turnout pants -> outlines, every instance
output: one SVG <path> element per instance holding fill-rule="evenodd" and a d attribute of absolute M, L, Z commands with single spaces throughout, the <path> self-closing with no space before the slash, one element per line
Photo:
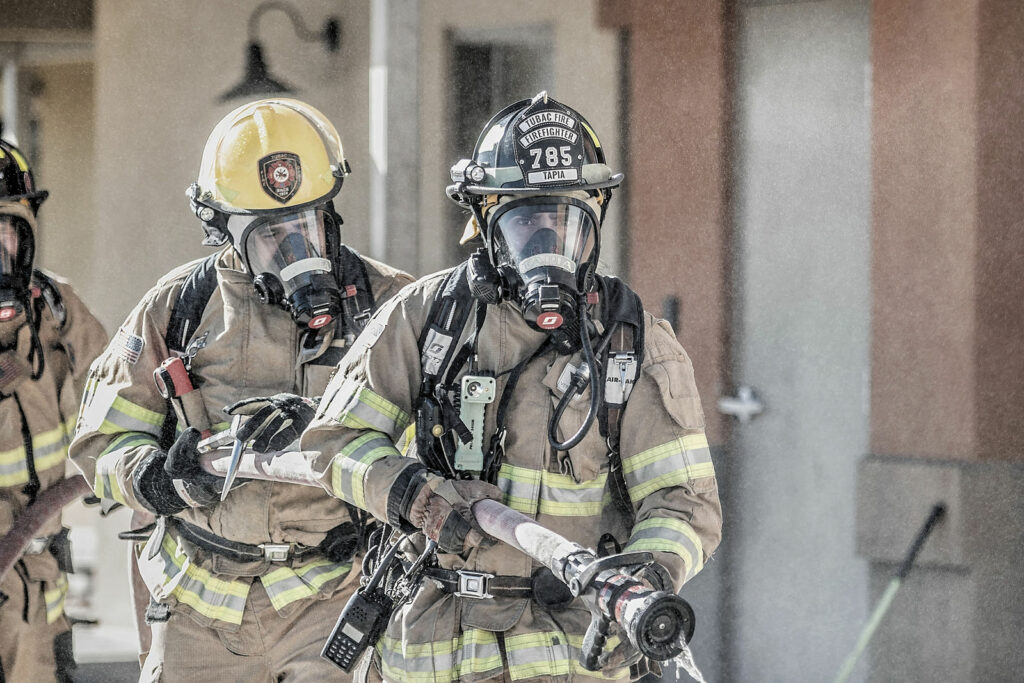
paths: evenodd
<path fill-rule="evenodd" d="M 272 605 L 259 579 L 253 581 L 243 612 L 243 621 L 239 630 L 232 633 L 198 625 L 187 613 L 172 611 L 169 620 L 153 630 L 153 640 L 139 682 L 182 682 L 243 681 L 251 683 L 350 681 L 352 677 L 319 655 L 328 636 L 356 584 L 339 591 L 327 600 L 310 600 L 287 617 L 280 616 Z"/>
<path fill-rule="evenodd" d="M 47 623 L 43 583 L 24 579 L 19 567 L 15 566 L 0 584 L 0 590 L 7 598 L 0 607 L 0 683 L 14 683 L 22 681 L 70 683 L 74 666 L 70 624 L 63 614 L 52 623 Z"/>

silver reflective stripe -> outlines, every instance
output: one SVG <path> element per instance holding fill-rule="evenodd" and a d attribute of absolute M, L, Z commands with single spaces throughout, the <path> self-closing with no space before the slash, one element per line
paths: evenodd
<path fill-rule="evenodd" d="M 547 266 L 550 267 L 557 267 L 574 274 L 578 265 L 571 258 L 558 254 L 548 254 L 537 254 L 522 260 L 519 264 L 519 269 L 522 274 L 534 268 Z"/>
<path fill-rule="evenodd" d="M 280 273 L 282 280 L 286 281 L 304 273 L 314 271 L 321 271 L 330 272 L 332 269 L 332 263 L 326 258 L 312 257 L 297 261 L 281 269 Z"/>
<path fill-rule="evenodd" d="M 688 523 L 674 518 L 655 517 L 647 519 L 635 525 L 630 539 L 625 549 L 628 551 L 639 550 L 670 552 L 683 558 L 686 568 L 685 581 L 697 574 L 703 566 L 703 557 L 702 544 L 699 537 Z"/>
<path fill-rule="evenodd" d="M 399 640 L 383 637 L 379 643 L 385 680 L 412 680 L 453 681 L 477 676 L 473 675 L 501 670 L 502 666 L 501 654 L 494 634 L 480 629 L 471 628 L 463 631 L 460 637 L 447 641 L 437 641 L 425 643 L 403 643 Z"/>
<path fill-rule="evenodd" d="M 376 432 L 370 432 L 359 437 L 345 446 L 333 461 L 332 468 L 332 489 L 335 494 L 347 502 L 361 507 L 365 505 L 363 490 L 363 480 L 370 463 L 390 455 L 400 455 L 388 438 Z"/>

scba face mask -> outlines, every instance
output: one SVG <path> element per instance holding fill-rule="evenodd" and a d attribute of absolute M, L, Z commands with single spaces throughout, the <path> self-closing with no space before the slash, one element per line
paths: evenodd
<path fill-rule="evenodd" d="M 490 220 L 493 243 L 493 262 L 512 292 L 513 298 L 520 306 L 525 320 L 534 327 L 549 332 L 566 327 L 575 328 L 579 314 L 577 300 L 586 289 L 593 272 L 598 250 L 598 219 L 588 202 L 571 197 L 559 196 L 543 196 L 518 199 L 499 205 L 492 213 Z"/>
<path fill-rule="evenodd" d="M 337 252 L 338 225 L 333 213 L 323 208 L 311 208 L 291 214 L 261 216 L 246 225 L 236 244 L 248 271 L 252 274 L 256 294 L 263 303 L 278 305 L 287 310 L 298 325 L 312 329 L 319 329 L 329 324 L 338 316 L 341 309 L 341 296 L 333 269 Z M 228 222 L 229 230 L 234 234 L 232 223 L 243 217 L 232 216 Z"/>
<path fill-rule="evenodd" d="M 34 250 L 34 240 L 32 228 L 26 219 L 18 215 L 1 214 L 0 219 L 0 323 L 15 319 L 25 310 L 25 306 L 30 294 L 30 288 Z"/>

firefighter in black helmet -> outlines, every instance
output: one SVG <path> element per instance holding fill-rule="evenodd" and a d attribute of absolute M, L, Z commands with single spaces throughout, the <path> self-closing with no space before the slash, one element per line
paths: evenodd
<path fill-rule="evenodd" d="M 106 333 L 65 280 L 35 267 L 36 213 L 49 193 L 37 189 L 27 159 L 14 145 L 0 139 L 0 537 L 9 532 L 43 491 L 64 479 L 66 458 L 89 365 L 106 343 Z M 73 666 L 70 626 L 62 610 L 67 589 L 66 572 L 71 570 L 67 530 L 61 526 L 59 510 L 45 511 L 49 518 L 12 570 L 0 582 L 0 680 L 67 681 Z"/>
<path fill-rule="evenodd" d="M 649 550 L 655 559 L 636 574 L 656 590 L 674 591 L 698 573 L 719 544 L 722 519 L 716 481 L 691 363 L 669 326 L 643 310 L 639 297 L 617 278 L 596 273 L 601 223 L 613 189 L 623 178 L 607 166 L 596 134 L 580 113 L 542 93 L 504 108 L 485 126 L 472 156 L 454 164 L 448 195 L 474 214 L 465 238 L 483 237 L 483 245 L 466 263 L 416 281 L 379 309 L 335 374 L 301 443 L 326 489 L 410 536 L 398 549 L 410 563 L 429 539 L 437 543 L 436 566 L 426 565 L 418 588 L 380 624 L 384 634 L 367 654 L 369 679 L 392 681 L 624 681 L 642 670 L 641 652 L 618 630 L 586 644 L 589 610 L 551 571 L 508 545 L 488 542 L 473 513 L 474 502 L 496 499 L 573 542 L 611 554 Z M 366 631 L 342 632 L 358 643 Z"/>

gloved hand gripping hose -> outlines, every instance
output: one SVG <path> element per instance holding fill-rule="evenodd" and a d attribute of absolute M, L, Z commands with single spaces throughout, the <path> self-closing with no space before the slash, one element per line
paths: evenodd
<path fill-rule="evenodd" d="M 601 375 L 601 370 L 596 361 L 596 355 L 601 355 L 610 340 L 614 325 L 607 330 L 600 343 L 596 354 L 590 342 L 589 323 L 587 316 L 587 305 L 585 297 L 581 296 L 577 306 L 579 313 L 579 324 L 584 362 L 573 374 L 570 384 L 556 407 L 548 426 L 548 437 L 550 445 L 557 451 L 566 451 L 576 446 L 588 432 L 596 416 L 603 394 L 604 386 Z M 586 417 L 574 435 L 564 442 L 558 441 L 558 428 L 564 412 L 572 398 L 585 388 L 589 382 L 591 386 L 591 397 Z"/>

